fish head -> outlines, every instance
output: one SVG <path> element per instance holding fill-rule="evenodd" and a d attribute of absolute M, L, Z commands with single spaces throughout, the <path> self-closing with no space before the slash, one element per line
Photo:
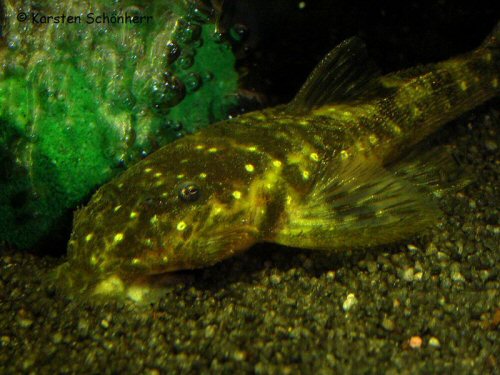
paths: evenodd
<path fill-rule="evenodd" d="M 138 278 L 147 275 L 156 275 L 173 271 L 205 267 L 245 250 L 260 240 L 259 227 L 266 214 L 269 194 L 265 193 L 271 186 L 261 155 L 221 141 L 208 144 L 197 142 L 190 136 L 166 146 L 130 168 L 118 177 L 100 188 L 92 198 L 88 205 L 75 214 L 74 226 L 68 249 L 69 261 L 85 270 L 97 280 L 118 274 L 121 280 Z"/>

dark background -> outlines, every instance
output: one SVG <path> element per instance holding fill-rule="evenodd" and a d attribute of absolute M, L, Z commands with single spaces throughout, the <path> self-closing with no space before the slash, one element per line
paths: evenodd
<path fill-rule="evenodd" d="M 370 54 L 384 73 L 419 64 L 442 60 L 477 47 L 500 19 L 500 7 L 493 1 L 479 1 L 460 2 L 448 0 L 436 1 L 400 1 L 396 2 L 347 0 L 319 0 L 305 1 L 304 9 L 299 9 L 299 0 L 226 0 L 223 5 L 222 26 L 228 29 L 232 27 L 243 31 L 242 41 L 236 45 L 240 68 L 244 74 L 243 87 L 265 94 L 265 105 L 285 102 L 291 99 L 319 60 L 341 41 L 356 34 L 365 41 Z"/>

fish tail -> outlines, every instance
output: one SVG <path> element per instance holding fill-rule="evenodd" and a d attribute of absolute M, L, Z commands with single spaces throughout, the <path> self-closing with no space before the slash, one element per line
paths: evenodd
<path fill-rule="evenodd" d="M 443 125 L 475 107 L 500 94 L 500 22 L 481 45 L 473 51 L 442 62 L 414 68 L 382 77 L 382 81 L 386 86 L 395 88 L 395 92 L 385 104 L 391 109 L 384 111 L 390 115 L 383 119 L 389 129 L 401 129 L 400 134 L 396 141 L 402 142 L 406 145 L 414 145 Z"/>

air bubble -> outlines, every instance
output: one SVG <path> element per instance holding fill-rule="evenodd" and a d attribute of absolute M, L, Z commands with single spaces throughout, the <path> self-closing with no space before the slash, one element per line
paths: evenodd
<path fill-rule="evenodd" d="M 194 62 L 194 58 L 192 56 L 188 55 L 181 57 L 178 62 L 179 66 L 183 69 L 188 69 L 193 66 Z"/>
<path fill-rule="evenodd" d="M 166 50 L 167 63 L 170 64 L 174 63 L 178 58 L 181 52 L 180 48 L 177 43 L 171 41 L 167 43 Z"/>
<path fill-rule="evenodd" d="M 241 42 L 245 40 L 247 38 L 248 34 L 248 29 L 245 25 L 241 24 L 236 24 L 231 28 L 230 33 L 230 37 L 236 42 Z"/>
<path fill-rule="evenodd" d="M 189 18 L 201 23 L 207 23 L 211 21 L 213 17 L 214 13 L 214 9 L 209 6 L 205 4 L 200 0 L 195 0 L 191 2 L 189 10 L 188 9 Z"/>
<path fill-rule="evenodd" d="M 217 31 L 212 34 L 212 38 L 215 43 L 220 43 L 224 42 L 225 38 L 223 33 Z"/>
<path fill-rule="evenodd" d="M 201 26 L 197 25 L 198 24 L 190 23 L 186 22 L 182 17 L 177 22 L 175 32 L 176 39 L 183 43 L 190 43 L 195 41 L 199 39 L 201 35 L 201 30 L 202 32 Z"/>
<path fill-rule="evenodd" d="M 152 92 L 152 102 L 155 108 L 159 109 L 161 111 L 173 107 L 179 103 L 184 99 L 185 95 L 185 87 L 181 80 L 175 76 L 169 73 L 165 73 L 164 76 L 165 77 L 163 82 L 156 81 L 153 85 Z"/>
<path fill-rule="evenodd" d="M 202 81 L 200 77 L 197 73 L 189 73 L 185 81 L 186 87 L 189 92 L 193 92 L 199 89 L 202 83 Z"/>

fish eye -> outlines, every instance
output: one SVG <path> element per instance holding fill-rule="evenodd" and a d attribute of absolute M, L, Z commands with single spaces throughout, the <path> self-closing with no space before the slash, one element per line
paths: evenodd
<path fill-rule="evenodd" d="M 187 202 L 191 202 L 195 201 L 199 198 L 200 194 L 200 189 L 196 184 L 189 182 L 184 184 L 179 188 L 179 198 L 184 201 Z"/>

